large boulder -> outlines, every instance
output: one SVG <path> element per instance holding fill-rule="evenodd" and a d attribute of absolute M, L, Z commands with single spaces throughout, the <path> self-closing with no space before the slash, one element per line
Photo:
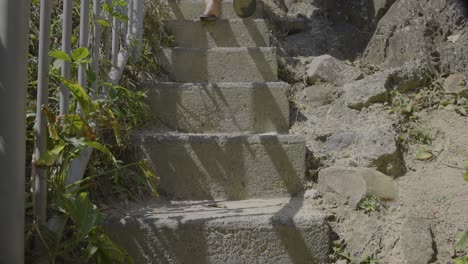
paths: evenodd
<path fill-rule="evenodd" d="M 374 196 L 379 197 L 384 200 L 395 200 L 398 196 L 398 187 L 393 179 L 376 170 L 368 168 L 356 167 L 357 168 L 347 167 L 335 166 L 320 170 L 318 178 L 319 190 L 323 193 L 330 192 L 336 194 L 339 199 L 344 203 L 346 203 L 354 208 L 365 198 L 369 196 Z"/>
<path fill-rule="evenodd" d="M 379 65 L 385 68 L 400 66 L 409 61 L 423 59 L 432 64 L 435 69 L 443 73 L 466 71 L 468 64 L 468 48 L 466 44 L 468 40 L 467 19 L 467 11 L 465 1 L 461 0 L 443 0 L 422 2 L 418 0 L 412 1 L 395 1 L 375 26 L 375 32 L 369 42 L 362 56 L 363 61 L 372 64 Z"/>

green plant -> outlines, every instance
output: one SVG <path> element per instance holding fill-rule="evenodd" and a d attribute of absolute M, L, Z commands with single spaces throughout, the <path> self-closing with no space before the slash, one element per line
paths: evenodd
<path fill-rule="evenodd" d="M 455 236 L 454 252 L 458 256 L 454 258 L 454 263 L 457 264 L 467 264 L 468 262 L 468 233 L 464 231 L 460 231 L 462 232 L 458 232 Z"/>
<path fill-rule="evenodd" d="M 343 241 L 345 240 L 334 240 L 332 244 L 332 254 L 330 257 L 330 261 L 346 260 L 346 262 L 350 262 L 351 261 L 350 256 L 348 252 L 346 252 L 346 243 Z"/>
<path fill-rule="evenodd" d="M 400 135 L 399 140 L 402 146 L 406 148 L 409 144 L 419 144 L 428 145 L 432 143 L 432 138 L 429 130 L 423 127 L 419 121 L 417 113 L 423 109 L 433 107 L 440 99 L 440 93 L 435 89 L 425 88 L 414 94 L 403 94 L 397 91 L 391 92 L 392 102 L 391 112 L 396 113 L 399 119 L 397 126 L 397 130 Z"/>
<path fill-rule="evenodd" d="M 365 214 L 369 214 L 380 211 L 381 207 L 381 203 L 380 198 L 373 196 L 369 196 L 367 197 L 359 203 L 358 208 L 360 210 L 364 212 Z"/>
<path fill-rule="evenodd" d="M 378 264 L 380 263 L 379 259 L 369 256 L 367 256 L 359 263 L 362 264 Z"/>
<path fill-rule="evenodd" d="M 133 263 L 122 248 L 113 242 L 105 233 L 101 226 L 105 216 L 92 200 L 100 192 L 100 196 L 120 197 L 122 193 L 134 193 L 134 188 L 139 188 L 140 192 L 156 193 L 157 178 L 149 169 L 144 160 L 125 165 L 121 160 L 127 147 L 129 134 L 133 128 L 145 122 L 149 108 L 145 101 L 146 96 L 144 92 L 105 82 L 106 78 L 104 74 L 108 71 L 109 61 L 104 55 L 100 60 L 101 69 L 95 73 L 87 70 L 88 82 L 98 81 L 99 90 L 95 93 L 105 90 L 109 92 L 106 100 L 92 98 L 85 89 L 78 84 L 75 79 L 64 79 L 59 74 L 59 68 L 63 60 L 71 63 L 71 76 L 76 76 L 79 65 L 87 67 L 90 62 L 90 53 L 88 49 L 77 47 L 76 38 L 72 38 L 73 52 L 70 56 L 57 49 L 61 43 L 53 41 L 50 57 L 56 60 L 51 63 L 49 94 L 49 105 L 41 107 L 48 120 L 48 149 L 45 156 L 36 161 L 32 156 L 34 137 L 34 123 L 36 103 L 37 54 L 36 35 L 38 31 L 39 11 L 39 1 L 33 0 L 31 7 L 31 36 L 29 60 L 28 106 L 27 125 L 28 159 L 33 160 L 28 170 L 32 176 L 36 168 L 47 169 L 48 195 L 48 218 L 52 217 L 54 228 L 43 226 L 36 221 L 29 191 L 32 178 L 26 187 L 27 196 L 26 211 L 26 226 L 27 262 L 42 261 L 45 257 L 49 263 Z M 78 156 L 80 152 L 88 147 L 96 150 L 91 159 L 85 178 L 72 184 L 67 184 L 66 179 L 71 161 Z M 62 83 L 72 94 L 68 115 L 58 115 L 59 88 Z M 60 7 L 54 3 L 52 13 L 51 37 L 56 41 L 61 34 Z M 104 7 L 112 16 L 122 20 L 129 19 L 114 10 L 113 6 L 126 5 L 125 1 L 113 1 L 111 6 Z M 42 250 L 36 252 L 31 250 L 33 241 L 42 243 Z M 74 20 L 73 29 L 74 35 L 78 35 L 78 20 Z M 127 173 L 131 167 L 138 167 L 142 173 Z M 74 1 L 74 15 L 79 16 L 78 1 Z M 103 20 L 97 20 L 92 23 L 98 23 L 109 29 L 108 23 Z M 127 80 L 132 78 L 125 76 L 122 83 L 128 87 L 133 87 Z M 112 188 L 104 188 L 109 182 Z M 105 44 L 101 48 L 104 54 Z"/>
<path fill-rule="evenodd" d="M 465 172 L 464 173 L 464 180 L 468 182 L 468 162 L 465 162 L 464 165 Z"/>

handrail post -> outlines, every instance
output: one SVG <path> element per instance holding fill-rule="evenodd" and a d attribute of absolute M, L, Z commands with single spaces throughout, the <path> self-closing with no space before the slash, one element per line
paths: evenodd
<path fill-rule="evenodd" d="M 72 18 L 73 0 L 63 0 L 63 21 L 62 25 L 63 29 L 62 36 L 62 51 L 70 55 L 71 55 L 71 45 L 72 23 Z M 70 92 L 68 88 L 63 84 L 61 84 L 60 91 L 61 91 L 60 96 L 60 115 L 64 115 L 68 114 Z M 70 62 L 63 61 L 63 65 L 61 71 L 62 77 L 67 80 L 70 80 L 71 75 L 70 70 Z"/>
<path fill-rule="evenodd" d="M 47 106 L 48 102 L 49 75 L 49 63 L 50 37 L 51 17 L 50 0 L 41 0 L 40 17 L 39 49 L 38 62 L 38 81 L 37 96 L 36 119 L 35 129 L 36 135 L 35 160 L 41 159 L 47 150 L 47 118 L 42 109 L 43 106 Z M 47 193 L 47 183 L 46 179 L 47 175 L 47 169 L 40 168 L 36 168 L 35 181 L 33 197 L 34 207 L 36 215 L 40 224 L 46 224 Z"/>
<path fill-rule="evenodd" d="M 24 263 L 24 206 L 26 142 L 26 96 L 28 71 L 27 66 L 29 19 L 29 0 L 0 0 L 0 125 L 0 210 L 1 214 L 0 221 L 0 257 L 2 263 Z"/>

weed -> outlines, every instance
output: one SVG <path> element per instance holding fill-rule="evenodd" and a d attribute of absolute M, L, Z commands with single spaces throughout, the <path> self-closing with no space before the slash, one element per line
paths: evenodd
<path fill-rule="evenodd" d="M 378 264 L 380 263 L 379 259 L 375 258 L 376 257 L 367 256 L 359 263 L 362 264 Z"/>
<path fill-rule="evenodd" d="M 463 231 L 459 232 L 455 235 L 455 243 L 453 249 L 454 247 L 455 254 L 454 263 L 457 264 L 468 264 L 468 232 Z"/>
<path fill-rule="evenodd" d="M 339 260 L 345 260 L 348 262 L 350 262 L 351 261 L 350 256 L 348 252 L 346 252 L 346 242 L 345 244 L 344 240 L 334 240 L 332 246 L 332 255 L 330 256 L 330 260 L 333 262 L 335 262 Z"/>
<path fill-rule="evenodd" d="M 381 207 L 381 202 L 380 198 L 373 196 L 369 196 L 359 203 L 358 208 L 358 209 L 362 211 L 366 214 L 369 214 L 380 211 Z"/>

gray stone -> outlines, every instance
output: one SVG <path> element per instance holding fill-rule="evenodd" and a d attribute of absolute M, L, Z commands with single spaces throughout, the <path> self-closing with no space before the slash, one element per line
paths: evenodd
<path fill-rule="evenodd" d="M 337 88 L 331 85 L 322 84 L 320 85 L 315 85 L 306 87 L 302 92 L 303 94 L 303 99 L 304 103 L 313 107 L 317 107 L 323 105 L 329 104 L 334 98 L 336 93 L 337 93 Z"/>
<path fill-rule="evenodd" d="M 386 67 L 398 67 L 409 61 L 422 59 L 433 65 L 435 69 L 441 72 L 466 72 L 468 48 L 466 44 L 468 37 L 468 31 L 463 26 L 466 22 L 466 9 L 464 1 L 439 0 L 441 1 L 431 1 L 424 5 L 420 5 L 418 1 L 395 1 L 376 25 L 375 32 L 372 37 L 367 43 L 367 47 L 362 57 L 365 62 Z M 449 35 L 460 35 L 455 43 L 446 40 Z"/>
<path fill-rule="evenodd" d="M 384 103 L 389 101 L 389 91 L 395 91 L 404 92 L 427 86 L 431 82 L 429 69 L 421 62 L 408 62 L 408 63 L 400 67 L 390 69 L 367 77 L 361 80 L 347 84 L 343 87 L 345 100 L 347 103 L 348 107 L 359 110 L 372 104 L 377 103 Z"/>
<path fill-rule="evenodd" d="M 446 93 L 455 94 L 460 94 L 467 91 L 468 89 L 467 83 L 464 75 L 459 73 L 457 74 L 453 74 L 447 77 L 444 83 L 443 87 Z"/>
<path fill-rule="evenodd" d="M 165 0 L 172 14 L 171 15 L 173 19 L 186 20 L 194 19 L 198 19 L 200 15 L 204 12 L 205 8 L 205 0 Z M 232 0 L 223 0 L 221 18 L 226 19 L 239 19 L 234 10 Z M 254 13 L 250 18 L 253 19 L 263 18 L 264 14 L 264 5 L 263 1 L 257 1 L 257 7 Z"/>
<path fill-rule="evenodd" d="M 356 144 L 359 150 L 360 161 L 358 165 L 366 167 L 375 167 L 380 171 L 388 175 L 394 176 L 394 177 L 402 175 L 404 171 L 403 165 L 401 163 L 401 157 L 396 140 L 397 140 L 397 134 L 394 127 L 391 124 L 387 125 L 383 125 L 376 127 L 371 127 L 362 133 Z"/>
<path fill-rule="evenodd" d="M 351 221 L 352 231 L 346 238 L 346 251 L 348 252 L 351 259 L 352 263 L 360 263 L 367 256 L 372 256 L 376 254 L 379 249 L 377 243 L 372 243 L 376 234 L 379 230 L 380 224 L 378 220 L 372 217 L 364 215 L 365 216 L 357 216 Z"/>
<path fill-rule="evenodd" d="M 395 200 L 398 196 L 398 186 L 393 180 L 393 179 L 374 169 L 357 167 L 359 168 L 333 166 L 322 170 L 320 170 L 318 178 L 319 189 L 322 193 L 329 192 L 337 194 L 341 201 L 348 204 L 354 208 L 359 204 L 361 200 L 370 195 L 379 197 L 385 200 Z"/>
<path fill-rule="evenodd" d="M 177 200 L 224 199 L 236 200 L 254 198 L 265 198 L 294 196 L 304 191 L 305 171 L 305 154 L 306 150 L 305 141 L 298 136 L 290 135 L 262 134 L 257 135 L 243 134 L 157 134 L 150 130 L 136 132 L 133 136 L 133 149 L 137 160 L 145 159 L 149 161 L 149 165 L 160 178 L 160 193 L 170 198 Z"/>
<path fill-rule="evenodd" d="M 400 239 L 401 243 L 401 247 L 407 264 L 425 264 L 432 263 L 434 259 L 435 253 L 433 246 L 433 241 L 431 229 L 430 222 L 426 219 L 419 217 L 409 216 L 405 221 L 402 226 Z"/>
<path fill-rule="evenodd" d="M 325 149 L 329 150 L 330 151 L 339 151 L 349 147 L 349 146 L 353 144 L 356 139 L 358 135 L 356 132 L 348 131 L 344 131 L 346 132 L 338 132 L 332 135 L 327 138 L 324 144 Z"/>
<path fill-rule="evenodd" d="M 363 75 L 361 71 L 338 60 L 329 55 L 323 55 L 318 57 L 317 57 L 310 63 L 308 67 L 306 79 L 309 84 L 314 84 L 318 82 L 327 82 L 336 85 L 340 86 L 352 81 L 362 78 Z"/>
<path fill-rule="evenodd" d="M 198 20 L 175 20 L 166 22 L 166 27 L 173 36 L 174 40 L 173 46 L 179 47 L 198 48 L 229 47 L 265 47 L 269 46 L 269 32 L 266 23 L 263 19 L 251 20 L 253 19 L 232 19 L 230 20 L 219 20 L 215 22 L 205 22 Z"/>
<path fill-rule="evenodd" d="M 212 48 L 208 49 L 200 48 L 165 48 L 158 54 L 162 70 L 167 73 L 171 81 L 180 82 L 212 82 L 216 83 L 221 82 L 274 82 L 278 80 L 278 70 L 276 54 L 276 49 L 268 47 L 258 48 L 237 47 L 233 48 L 223 47 L 225 48 Z"/>
<path fill-rule="evenodd" d="M 370 105 L 374 103 L 383 103 L 389 101 L 388 90 L 386 89 L 386 85 L 389 74 L 388 72 L 382 72 L 351 83 L 346 84 L 343 88 L 345 101 L 348 107 L 355 109 L 361 109 Z"/>
<path fill-rule="evenodd" d="M 304 199 L 315 199 L 321 196 L 320 192 L 318 191 L 320 190 L 314 189 L 308 189 L 310 190 L 306 190 L 304 194 Z"/>
<path fill-rule="evenodd" d="M 310 263 L 315 264 L 328 263 L 328 256 L 330 249 L 330 229 L 326 221 L 326 215 L 300 199 L 250 200 L 230 202 L 200 201 L 195 202 L 173 203 L 166 207 L 148 206 L 143 208 L 113 213 L 105 225 L 105 229 L 112 238 L 126 249 L 134 259 L 135 263 L 152 263 L 156 264 L 175 263 L 225 263 L 229 264 L 248 263 Z"/>
<path fill-rule="evenodd" d="M 313 59 L 313 57 L 281 57 L 281 55 L 278 59 L 280 69 L 279 73 L 280 79 L 285 81 L 289 83 L 303 83 L 304 77 L 306 74 L 308 65 Z"/>
<path fill-rule="evenodd" d="M 167 127 L 180 132 L 189 133 L 223 133 L 242 132 L 246 133 L 289 132 L 289 103 L 287 96 L 288 84 L 280 82 L 270 83 L 220 83 L 216 84 L 202 83 L 160 83 L 148 82 L 141 85 L 141 88 L 148 91 L 148 100 L 157 126 Z"/>

